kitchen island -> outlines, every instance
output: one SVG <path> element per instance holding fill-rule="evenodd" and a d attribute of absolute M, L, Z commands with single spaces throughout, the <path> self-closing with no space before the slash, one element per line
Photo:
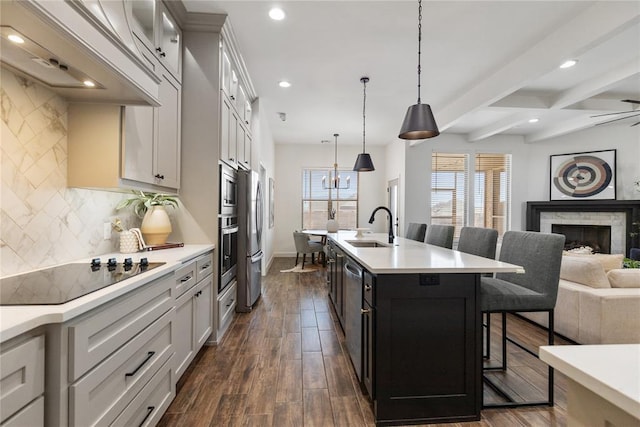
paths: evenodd
<path fill-rule="evenodd" d="M 383 425 L 471 421 L 480 419 L 482 396 L 480 278 L 482 273 L 503 272 L 522 272 L 522 267 L 471 255 L 402 238 L 396 238 L 393 245 L 389 244 L 387 234 L 368 234 L 356 239 L 354 231 L 329 234 L 329 268 L 330 296 L 344 330 L 348 351 L 358 378 L 371 398 L 376 424 Z"/>

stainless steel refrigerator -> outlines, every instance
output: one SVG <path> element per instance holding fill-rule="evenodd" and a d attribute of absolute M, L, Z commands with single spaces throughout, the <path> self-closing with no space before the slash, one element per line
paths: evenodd
<path fill-rule="evenodd" d="M 262 260 L 263 254 L 261 247 L 263 224 L 263 201 L 261 185 L 258 172 L 238 170 L 238 221 L 239 225 L 238 238 L 237 302 L 236 311 L 246 312 L 251 311 L 252 307 L 261 295 Z"/>

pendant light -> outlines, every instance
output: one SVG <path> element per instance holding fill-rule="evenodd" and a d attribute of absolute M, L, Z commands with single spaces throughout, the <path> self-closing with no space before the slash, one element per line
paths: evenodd
<path fill-rule="evenodd" d="M 337 151 L 338 143 L 337 139 L 339 135 L 337 133 L 333 135 L 335 139 L 334 154 L 333 176 L 330 180 L 329 187 L 326 182 L 327 181 L 326 176 L 323 176 L 322 181 L 322 188 L 325 189 L 333 188 L 334 189 L 350 189 L 350 178 L 348 175 L 345 181 L 343 182 L 338 174 Z"/>
<path fill-rule="evenodd" d="M 366 85 L 369 81 L 369 77 L 363 77 L 359 80 L 363 83 L 363 152 L 359 154 L 357 158 L 353 169 L 354 171 L 363 172 L 374 171 L 375 169 L 370 154 L 366 153 L 365 145 L 366 127 Z"/>
<path fill-rule="evenodd" d="M 430 105 L 421 103 L 420 91 L 421 87 L 421 64 L 422 14 L 422 0 L 419 0 L 418 19 L 418 94 L 417 103 L 409 107 L 406 114 L 399 134 L 399 138 L 407 140 L 413 140 L 431 138 L 439 135 L 439 131 L 431 109 Z"/>

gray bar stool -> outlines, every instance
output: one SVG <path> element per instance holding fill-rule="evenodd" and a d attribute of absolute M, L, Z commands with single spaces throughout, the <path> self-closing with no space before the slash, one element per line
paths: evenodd
<path fill-rule="evenodd" d="M 405 238 L 421 242 L 425 242 L 425 236 L 427 228 L 427 225 L 423 223 L 409 223 L 405 236 Z"/>
<path fill-rule="evenodd" d="M 428 226 L 426 236 L 426 243 L 450 249 L 453 247 L 454 226 L 448 225 L 434 225 L 432 224 Z"/>

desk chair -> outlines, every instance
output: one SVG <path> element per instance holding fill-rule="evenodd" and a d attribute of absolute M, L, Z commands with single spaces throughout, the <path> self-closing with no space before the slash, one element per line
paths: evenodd
<path fill-rule="evenodd" d="M 425 242 L 428 244 L 434 245 L 450 249 L 452 249 L 453 243 L 454 230 L 454 226 L 446 225 L 428 225 Z"/>
<path fill-rule="evenodd" d="M 422 223 L 409 223 L 405 236 L 405 238 L 421 242 L 425 242 L 425 236 L 427 228 L 427 225 Z"/>
<path fill-rule="evenodd" d="M 538 357 L 536 352 L 530 350 L 507 336 L 506 314 L 518 312 L 546 312 L 548 316 L 548 345 L 554 345 L 554 311 L 557 295 L 561 261 L 565 240 L 564 235 L 534 232 L 508 231 L 503 237 L 499 260 L 524 267 L 526 273 L 497 273 L 495 278 L 481 277 L 481 311 L 487 314 L 487 321 L 491 313 L 502 313 L 502 365 L 495 367 L 485 367 L 483 371 L 494 370 L 507 371 L 507 340 L 533 356 Z M 509 402 L 503 403 L 483 405 L 485 407 L 504 407 L 544 405 L 554 406 L 553 383 L 554 373 L 553 368 L 548 367 L 548 400 L 539 402 L 517 402 L 507 393 L 502 390 L 484 374 L 484 382 Z"/>
<path fill-rule="evenodd" d="M 296 266 L 301 252 L 303 254 L 302 265 L 303 270 L 306 258 L 306 254 L 310 253 L 312 257 L 312 263 L 315 263 L 314 256 L 317 251 L 319 253 L 324 251 L 323 245 L 319 242 L 313 242 L 309 240 L 309 235 L 305 233 L 294 231 L 293 233 L 294 241 L 296 249 Z"/>

